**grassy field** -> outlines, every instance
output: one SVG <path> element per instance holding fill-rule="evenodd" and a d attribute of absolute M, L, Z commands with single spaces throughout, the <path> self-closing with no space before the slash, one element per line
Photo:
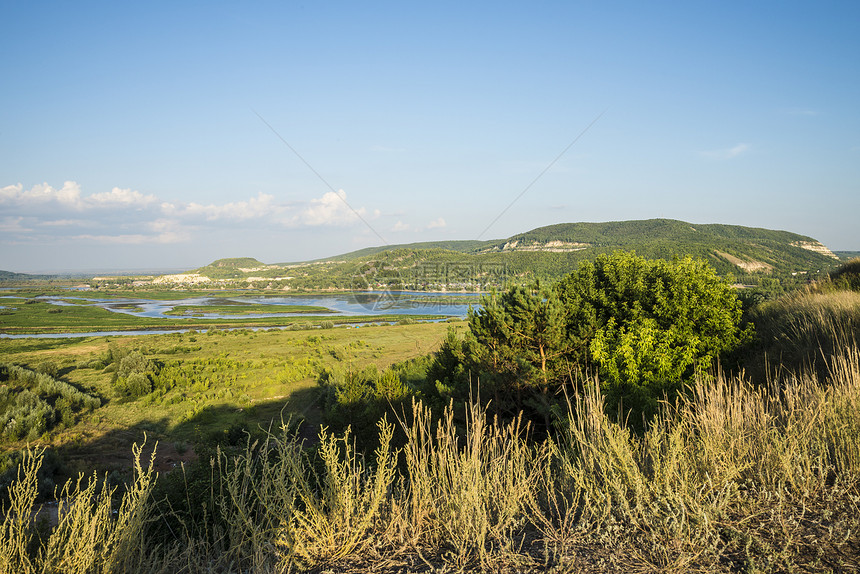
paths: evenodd
<path fill-rule="evenodd" d="M 521 425 L 490 420 L 478 407 L 470 409 L 466 429 L 457 429 L 450 410 L 438 418 L 419 405 L 403 427 L 409 439 L 402 451 L 391 448 L 391 425 L 380 424 L 380 448 L 367 459 L 354 452 L 350 436 L 323 435 L 314 456 L 309 456 L 289 427 L 273 428 L 263 443 L 226 454 L 219 452 L 205 468 L 205 488 L 177 495 L 194 499 L 197 515 L 179 516 L 155 496 L 156 474 L 139 448 L 135 478 L 116 505 L 96 480 L 78 484 L 63 492 L 66 519 L 40 541 L 27 517 L 35 505 L 39 453 L 26 458 L 0 532 L 0 570 L 11 572 L 258 572 L 523 572 L 857 572 L 860 564 L 860 355 L 855 346 L 834 357 L 827 386 L 798 373 L 790 386 L 761 389 L 725 376 L 699 382 L 684 402 L 664 409 L 646 435 L 636 435 L 608 418 L 597 382 L 586 384 L 583 394 L 571 396 L 569 423 L 543 442 L 532 441 Z M 179 489 L 190 488 L 186 479 L 172 482 Z"/>
<path fill-rule="evenodd" d="M 322 313 L 334 313 L 330 309 L 321 306 L 305 305 L 298 305 L 282 306 L 259 304 L 244 304 L 231 302 L 223 304 L 203 305 L 177 305 L 171 311 L 167 311 L 165 315 L 190 316 L 208 314 L 233 315 L 270 314 Z"/>
<path fill-rule="evenodd" d="M 37 443 L 57 449 L 73 471 L 88 471 L 93 468 L 110 471 L 128 469 L 130 445 L 146 436 L 162 443 L 161 457 L 175 457 L 175 450 L 223 439 L 224 432 L 256 431 L 283 416 L 306 422 L 309 431 L 321 421 L 319 407 L 316 403 L 316 378 L 323 369 L 337 367 L 360 370 L 372 365 L 382 370 L 390 364 L 436 350 L 450 323 L 423 323 L 306 330 L 231 331 L 217 330 L 177 334 L 63 339 L 0 339 L 1 360 L 34 369 L 55 371 L 61 379 L 103 400 L 104 405 L 71 428 L 50 431 Z M 112 348 L 122 352 L 138 350 L 148 359 L 161 365 L 159 377 L 171 388 L 155 389 L 150 394 L 132 401 L 118 398 L 111 385 L 114 374 L 95 359 L 109 355 Z M 24 446 L 24 442 L 6 443 L 5 448 L 14 450 Z"/>

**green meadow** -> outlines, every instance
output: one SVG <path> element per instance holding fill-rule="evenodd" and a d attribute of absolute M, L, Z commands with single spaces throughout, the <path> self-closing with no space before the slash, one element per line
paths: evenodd
<path fill-rule="evenodd" d="M 325 313 L 333 313 L 330 309 L 321 306 L 303 305 L 280 306 L 259 304 L 244 304 L 233 302 L 227 304 L 201 305 L 177 305 L 170 311 L 166 311 L 166 315 L 187 316 L 206 314 L 233 315 L 268 314 Z"/>
<path fill-rule="evenodd" d="M 145 436 L 169 445 L 179 442 L 191 445 L 217 442 L 225 432 L 246 430 L 257 432 L 282 416 L 314 426 L 322 421 L 316 395 L 317 379 L 322 371 L 336 366 L 360 371 L 370 367 L 382 370 L 391 364 L 434 351 L 450 324 L 425 323 L 417 324 L 300 330 L 210 330 L 175 334 L 55 339 L 1 339 L 0 346 L 2 361 L 42 372 L 50 372 L 84 392 L 101 398 L 104 405 L 83 417 L 70 428 L 57 427 L 38 437 L 38 443 L 64 451 L 76 471 L 93 467 L 109 471 L 128 470 L 127 455 L 132 444 Z M 117 397 L 113 384 L 116 366 L 108 362 L 111 353 L 126 354 L 138 350 L 154 367 L 155 388 L 140 399 Z M 5 449 L 21 449 L 27 441 L 6 441 Z"/>

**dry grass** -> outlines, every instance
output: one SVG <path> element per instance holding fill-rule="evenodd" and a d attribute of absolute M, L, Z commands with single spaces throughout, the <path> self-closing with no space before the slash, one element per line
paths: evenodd
<path fill-rule="evenodd" d="M 845 349 L 855 345 L 857 335 L 860 331 L 860 292 L 834 289 L 825 289 L 814 285 L 775 300 L 764 303 L 754 310 L 751 317 L 755 325 L 759 348 L 748 363 L 752 376 L 761 381 L 771 380 L 804 370 L 811 374 L 823 375 L 831 360 Z"/>
<path fill-rule="evenodd" d="M 64 487 L 60 496 L 59 523 L 44 540 L 39 540 L 39 533 L 35 527 L 37 484 L 37 474 L 41 461 L 42 452 L 28 452 L 15 483 L 10 488 L 10 507 L 6 510 L 1 530 L 2 538 L 0 545 L 0 571 L 26 574 L 39 572 L 76 573 L 147 572 L 160 570 L 150 562 L 150 548 L 144 536 L 152 509 L 149 498 L 155 476 L 152 471 L 152 462 L 144 469 L 141 464 L 141 446 L 134 448 L 135 464 L 135 478 L 118 505 L 112 504 L 116 488 L 108 487 L 94 475 L 88 482 L 82 477 Z"/>
<path fill-rule="evenodd" d="M 149 493 L 154 474 L 138 465 L 136 479 L 117 507 L 107 491 L 80 482 L 66 487 L 65 495 L 73 502 L 57 528 L 38 543 L 32 518 L 35 473 L 40 453 L 29 455 L 12 490 L 0 533 L 0 570 L 7 572 L 164 572 L 413 571 L 603 571 L 636 572 L 741 571 L 753 572 L 859 571 L 860 561 L 860 350 L 851 346 L 829 360 L 827 384 L 804 374 L 785 376 L 767 388 L 757 388 L 742 379 L 701 380 L 682 403 L 665 407 L 644 436 L 609 420 L 596 380 L 585 385 L 585 393 L 570 400 L 569 418 L 552 439 L 536 444 L 519 422 L 499 423 L 477 408 L 467 409 L 467 424 L 457 427 L 451 408 L 438 419 L 418 404 L 404 425 L 409 440 L 401 452 L 391 446 L 392 425 L 380 423 L 380 448 L 366 459 L 354 451 L 349 436 L 324 436 L 315 454 L 303 449 L 286 425 L 236 457 L 219 456 L 212 461 L 213 487 L 208 505 L 219 518 L 176 532 L 173 545 L 155 546 L 146 527 L 156 515 Z"/>

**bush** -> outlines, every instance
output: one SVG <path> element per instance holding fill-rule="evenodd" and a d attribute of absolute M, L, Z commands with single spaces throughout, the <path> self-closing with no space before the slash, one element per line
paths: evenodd
<path fill-rule="evenodd" d="M 147 374 L 143 373 L 133 373 L 126 379 L 125 386 L 125 390 L 128 397 L 135 398 L 143 396 L 151 392 L 152 388 L 152 384 Z"/>
<path fill-rule="evenodd" d="M 85 393 L 65 382 L 55 379 L 44 372 L 37 372 L 15 365 L 0 363 L 0 380 L 5 380 L 9 385 L 0 386 L 0 431 L 7 440 L 17 440 L 25 437 L 29 440 L 36 440 L 57 423 L 62 423 L 67 426 L 74 424 L 76 413 L 84 410 L 91 411 L 102 405 L 98 398 Z M 40 367 L 41 371 L 56 372 L 57 368 L 53 363 L 43 363 Z"/>
<path fill-rule="evenodd" d="M 117 395 L 124 398 L 135 399 L 149 394 L 153 388 L 153 378 L 158 379 L 158 365 L 146 357 L 137 349 L 122 357 L 115 374 L 112 386 Z"/>
<path fill-rule="evenodd" d="M 324 403 L 324 423 L 335 432 L 342 432 L 351 429 L 359 451 L 368 452 L 377 447 L 377 422 L 386 415 L 390 421 L 403 416 L 409 403 L 419 392 L 405 380 L 410 368 L 399 365 L 395 365 L 381 372 L 373 364 L 361 371 L 350 369 L 342 370 L 323 369 L 318 379 Z M 394 442 L 401 443 L 404 437 L 399 434 Z"/>
<path fill-rule="evenodd" d="M 436 379 L 439 394 L 451 392 L 461 400 L 475 394 L 471 384 L 479 380 L 485 397 L 493 401 L 495 409 L 511 416 L 523 410 L 531 419 L 548 427 L 554 410 L 558 411 L 561 391 L 574 374 L 597 371 L 614 411 L 622 404 L 621 416 L 633 415 L 635 421 L 655 415 L 659 399 L 675 397 L 694 376 L 710 368 L 721 355 L 733 351 L 750 338 L 751 330 L 740 326 L 742 307 L 728 280 L 720 278 L 706 262 L 688 258 L 672 260 L 647 260 L 630 253 L 618 252 L 585 262 L 551 289 L 536 284 L 528 288 L 514 287 L 503 293 L 482 297 L 480 310 L 469 313 L 469 332 L 461 342 L 450 334 L 437 356 L 436 365 L 429 370 Z"/>
<path fill-rule="evenodd" d="M 856 258 L 847 262 L 834 272 L 830 274 L 830 279 L 836 286 L 856 291 L 860 291 L 860 258 Z"/>
<path fill-rule="evenodd" d="M 121 359 L 116 372 L 118 377 L 127 377 L 134 373 L 143 373 L 152 370 L 152 363 L 139 351 L 135 350 L 130 353 Z"/>

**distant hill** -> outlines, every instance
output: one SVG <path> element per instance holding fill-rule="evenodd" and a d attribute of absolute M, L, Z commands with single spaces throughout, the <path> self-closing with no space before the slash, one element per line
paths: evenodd
<path fill-rule="evenodd" d="M 270 266 L 250 257 L 242 257 L 240 258 L 226 258 L 217 260 L 203 267 L 192 271 L 191 273 L 199 274 L 214 279 L 227 279 L 240 278 L 260 272 L 267 271 L 273 268 L 278 268 L 275 266 Z"/>
<path fill-rule="evenodd" d="M 860 258 L 860 251 L 835 251 L 834 253 L 843 261 L 848 261 L 853 259 Z"/>
<path fill-rule="evenodd" d="M 0 270 L 0 282 L 18 282 L 53 279 L 57 277 L 56 275 L 38 275 L 12 272 L 8 271 Z"/>
<path fill-rule="evenodd" d="M 779 271 L 806 270 L 812 267 L 830 268 L 839 258 L 814 238 L 789 232 L 730 225 L 712 224 L 695 225 L 681 221 L 665 219 L 598 223 L 570 223 L 547 226 L 514 236 L 484 251 L 517 251 L 604 252 L 620 249 L 633 250 L 643 256 L 651 258 L 690 255 L 708 260 L 718 269 L 724 272 Z"/>
<path fill-rule="evenodd" d="M 720 224 L 697 225 L 670 219 L 593 223 L 567 223 L 542 227 L 501 240 L 424 242 L 368 248 L 329 258 L 299 263 L 265 264 L 251 258 L 221 259 L 193 272 L 215 280 L 253 280 L 274 287 L 309 288 L 393 288 L 422 289 L 486 287 L 512 281 L 553 280 L 573 270 L 581 261 L 617 250 L 633 251 L 647 258 L 669 258 L 689 255 L 706 260 L 722 274 L 730 273 L 741 280 L 745 277 L 805 275 L 828 271 L 838 265 L 840 258 L 814 238 L 789 232 Z"/>
<path fill-rule="evenodd" d="M 242 257 L 240 258 L 228 258 L 220 259 L 210 263 L 208 267 L 219 268 L 254 268 L 267 266 L 263 263 L 254 258 L 248 257 Z"/>
<path fill-rule="evenodd" d="M 463 253 L 475 253 L 493 244 L 494 240 L 487 241 L 473 240 L 452 240 L 450 241 L 437 241 L 390 245 L 366 248 L 340 255 L 312 261 L 310 262 L 344 261 L 369 258 L 381 253 L 394 250 L 436 250 L 453 251 Z M 281 265 L 293 265 L 296 263 L 286 263 Z"/>

